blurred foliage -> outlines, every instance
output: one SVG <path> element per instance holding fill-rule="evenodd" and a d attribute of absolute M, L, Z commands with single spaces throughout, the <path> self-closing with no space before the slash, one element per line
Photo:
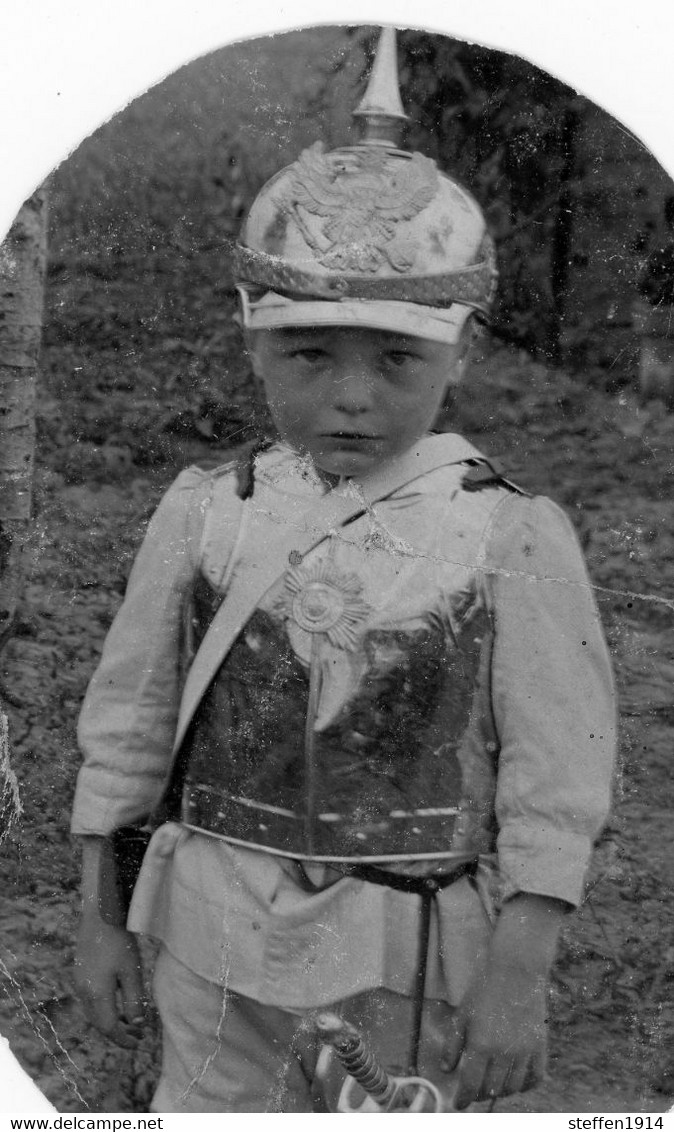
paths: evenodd
<path fill-rule="evenodd" d="M 72 943 L 79 906 L 76 857 L 66 829 L 78 766 L 75 723 L 81 699 L 122 596 L 135 549 L 157 500 L 178 470 L 191 462 L 216 463 L 255 429 L 256 406 L 237 328 L 224 243 L 257 186 L 319 136 L 331 147 L 350 139 L 349 113 L 358 99 L 372 35 L 324 27 L 228 47 L 182 68 L 89 137 L 52 177 L 50 261 L 38 421 L 37 514 L 25 608 L 2 673 L 24 815 L 3 844 L 3 892 L 0 898 L 0 1025 L 21 1061 L 61 1111 L 144 1112 L 152 1091 L 157 1053 L 152 1025 L 135 1051 L 120 1050 L 87 1027 L 72 984 Z M 566 297 L 561 347 L 568 358 L 571 329 L 593 362 L 593 371 L 550 369 L 521 350 L 479 340 L 469 379 L 457 392 L 444 426 L 464 432 L 483 450 L 501 454 L 516 481 L 531 492 L 553 493 L 572 517 L 585 551 L 617 668 L 624 744 L 614 817 L 591 874 L 592 896 L 577 919 L 570 918 L 554 976 L 551 1000 L 551 1078 L 533 1094 L 498 1104 L 509 1111 L 661 1111 L 672 1093 L 674 959 L 662 939 L 674 938 L 671 864 L 672 636 L 671 607 L 674 419 L 657 400 L 645 405 L 627 391 L 614 395 L 598 379 L 618 369 L 607 322 L 619 292 L 629 300 L 633 267 L 658 238 L 656 216 L 668 178 L 621 126 L 586 104 L 582 117 L 574 195 L 573 272 Z M 502 299 L 497 326 L 510 339 L 534 341 L 551 257 L 536 212 L 554 191 L 552 149 L 541 158 L 544 137 L 554 140 L 554 102 L 543 77 L 521 61 L 495 58 L 487 76 L 464 61 L 458 101 L 447 93 L 423 117 L 423 81 L 414 86 L 408 43 L 429 41 L 429 69 L 468 57 L 485 60 L 494 53 L 408 32 L 401 34 L 401 72 L 409 113 L 420 118 L 413 143 L 473 186 L 499 235 L 504 295 L 519 269 L 524 276 L 517 304 Z M 518 143 L 507 112 L 518 107 L 508 84 L 517 82 L 524 102 Z M 437 149 L 432 116 L 449 107 Z M 511 200 L 515 156 L 522 186 Z M 509 166 L 500 139 L 512 136 Z"/>
<path fill-rule="evenodd" d="M 103 321 L 111 295 L 101 286 L 78 292 L 69 316 L 70 342 L 46 346 L 46 381 L 41 395 L 35 550 L 25 608 L 1 675 L 8 697 L 13 756 L 25 812 L 3 844 L 0 908 L 0 1027 L 33 1077 L 62 1112 L 146 1112 L 156 1073 L 156 1028 L 150 1023 L 137 1050 L 121 1050 L 87 1027 L 72 983 L 72 949 L 78 910 L 77 859 L 66 833 L 78 759 L 74 730 L 79 705 L 122 597 L 135 550 L 154 506 L 179 468 L 193 461 L 204 465 L 225 459 L 230 433 L 215 441 L 206 425 L 213 416 L 183 416 L 166 432 L 170 412 L 186 407 L 214 360 L 204 343 L 166 339 L 163 354 L 155 325 L 132 327 L 144 363 L 115 344 Z M 671 872 L 672 752 L 674 656 L 672 613 L 674 557 L 670 502 L 674 488 L 674 419 L 656 402 L 641 407 L 635 399 L 589 387 L 560 368 L 552 370 L 520 350 L 481 340 L 447 426 L 464 433 L 482 450 L 501 454 L 514 480 L 531 493 L 553 494 L 569 513 L 584 549 L 616 666 L 622 721 L 622 757 L 613 816 L 592 865 L 588 902 L 577 917 L 569 917 L 554 972 L 550 1005 L 551 1077 L 533 1094 L 498 1103 L 499 1111 L 655 1112 L 672 1103 L 673 986 L 674 892 Z M 86 315 L 82 344 L 76 343 L 76 311 Z M 173 286 L 173 275 L 156 279 L 156 289 Z M 146 280 L 140 280 L 133 296 L 140 305 Z M 150 456 L 162 444 L 166 462 Z M 60 381 L 58 399 L 48 390 Z M 198 302 L 209 302 L 205 285 Z M 211 318 L 219 300 L 211 295 Z"/>
<path fill-rule="evenodd" d="M 397 37 L 402 100 L 410 120 L 404 147 L 431 155 L 443 170 L 469 187 L 484 210 L 499 253 L 500 288 L 494 319 L 494 333 L 550 362 L 564 362 L 580 368 L 618 369 L 618 384 L 630 378 L 636 355 L 631 333 L 631 305 L 646 252 L 658 244 L 663 200 L 672 187 L 668 177 L 637 139 L 619 123 L 563 83 L 519 57 L 423 31 L 402 30 Z M 379 29 L 349 29 L 353 53 L 360 58 L 363 74 L 370 68 Z"/>
<path fill-rule="evenodd" d="M 50 178 L 50 257 L 44 359 L 50 394 L 59 402 L 60 418 L 48 406 L 40 415 L 41 442 L 63 446 L 63 428 L 69 423 L 73 455 L 81 455 L 82 445 L 129 447 L 144 466 L 168 459 L 192 438 L 210 438 L 214 444 L 237 444 L 266 425 L 233 317 L 236 308 L 227 245 L 261 184 L 319 137 L 331 148 L 356 139 L 350 116 L 362 92 L 378 31 L 372 28 L 317 27 L 225 47 L 185 66 L 137 99 L 87 139 Z M 494 326 L 498 336 L 547 360 L 558 360 L 597 388 L 615 388 L 636 380 L 636 337 L 632 323 L 635 283 L 649 250 L 658 243 L 658 215 L 672 182 L 639 143 L 610 117 L 522 59 L 429 33 L 402 31 L 398 37 L 402 93 L 410 119 L 407 145 L 434 156 L 442 167 L 469 186 L 485 210 L 498 244 L 501 284 Z M 111 391 L 123 387 L 134 397 L 135 419 L 121 423 L 111 409 Z M 96 401 L 85 412 L 84 391 Z M 63 472 L 72 480 L 74 458 Z"/>
<path fill-rule="evenodd" d="M 562 304 L 568 274 L 560 263 L 559 250 L 567 239 L 570 196 L 582 173 L 576 142 L 577 126 L 587 104 L 567 87 L 520 58 L 427 33 L 409 32 L 401 35 L 401 85 L 403 100 L 412 123 L 408 138 L 409 145 L 431 153 L 441 166 L 469 186 L 484 210 L 499 249 L 500 297 L 494 325 L 500 334 L 528 348 L 542 350 L 551 358 L 558 358 Z"/>

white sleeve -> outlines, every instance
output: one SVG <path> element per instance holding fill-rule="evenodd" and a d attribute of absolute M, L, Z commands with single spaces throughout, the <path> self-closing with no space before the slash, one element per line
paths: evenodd
<path fill-rule="evenodd" d="M 156 509 L 131 572 L 124 602 L 108 634 L 100 663 L 88 689 L 79 720 L 78 739 L 85 760 L 78 777 L 71 828 L 75 834 L 106 834 L 120 826 L 146 817 L 158 800 L 169 767 L 180 697 L 180 648 L 184 603 L 198 566 L 201 535 L 211 487 L 210 478 L 197 469 L 188 469 L 179 476 Z"/>
<path fill-rule="evenodd" d="M 593 842 L 606 817 L 610 804 L 616 732 L 616 709 L 611 668 L 592 589 L 573 529 L 563 512 L 547 499 L 509 496 L 496 511 L 487 550 L 487 584 L 494 620 L 494 640 L 491 677 L 492 709 L 500 743 L 496 803 L 499 863 L 504 898 L 520 890 L 558 898 L 575 905 L 581 898 Z"/>

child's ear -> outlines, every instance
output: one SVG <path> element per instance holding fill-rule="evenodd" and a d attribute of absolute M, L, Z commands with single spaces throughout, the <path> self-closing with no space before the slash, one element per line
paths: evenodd
<path fill-rule="evenodd" d="M 470 352 L 470 344 L 465 348 L 459 348 L 458 344 L 453 348 L 454 352 L 449 362 L 447 380 L 447 387 L 453 387 L 458 386 L 463 380 L 468 364 Z"/>
<path fill-rule="evenodd" d="M 453 354 L 450 364 L 450 370 L 448 380 L 448 386 L 456 386 L 463 380 L 470 358 L 472 346 L 477 333 L 477 329 L 474 323 L 474 319 L 470 317 L 462 328 L 459 340 L 453 348 Z"/>
<path fill-rule="evenodd" d="M 244 330 L 244 348 L 248 358 L 254 376 L 259 383 L 262 379 L 262 372 L 259 357 L 256 348 L 256 333 Z"/>
<path fill-rule="evenodd" d="M 259 355 L 256 348 L 258 336 L 256 332 L 245 330 L 243 337 L 244 350 L 248 360 L 253 379 L 252 383 L 257 397 L 263 403 L 266 399 L 263 370 Z"/>

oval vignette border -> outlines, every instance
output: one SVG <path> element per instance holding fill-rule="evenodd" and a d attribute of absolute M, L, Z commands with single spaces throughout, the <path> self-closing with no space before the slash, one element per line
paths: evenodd
<path fill-rule="evenodd" d="M 144 91 L 190 60 L 237 41 L 309 25 L 342 23 L 411 25 L 404 0 L 371 0 L 367 5 L 345 0 L 338 6 L 318 0 L 287 0 L 282 5 L 261 0 L 251 9 L 239 1 L 184 6 L 172 0 L 144 0 L 140 13 L 136 3 L 120 0 L 112 12 L 104 0 L 66 0 L 56 9 L 49 0 L 25 0 L 18 10 L 12 5 L 0 17 L 0 157 L 8 173 L 0 184 L 0 238 L 4 235 L 25 197 L 91 132 Z M 539 0 L 514 0 L 505 17 L 502 0 L 483 0 L 476 12 L 434 0 L 424 0 L 414 8 L 414 26 L 518 54 L 575 88 L 633 131 L 674 178 L 674 137 L 667 108 L 674 105 L 674 68 L 659 66 L 663 43 L 674 43 L 674 7 L 667 9 L 656 0 L 643 0 L 637 11 L 633 6 L 595 0 L 588 12 L 586 0 L 568 0 L 554 13 L 564 30 L 544 13 Z M 96 47 L 104 56 L 108 42 L 103 34 L 92 52 L 91 23 L 99 18 L 115 23 L 109 86 L 105 85 L 106 72 L 96 66 Z M 13 1095 L 18 1113 L 34 1112 L 33 1095 L 21 1074 L 6 1076 L 3 1064 L 3 1091 Z M 579 55 L 593 54 L 595 70 L 580 78 L 569 55 L 569 33 L 579 36 Z M 634 92 L 635 114 L 625 113 L 625 88 Z M 61 77 L 68 90 L 63 106 L 59 105 Z"/>
<path fill-rule="evenodd" d="M 318 0 L 289 0 L 281 5 L 265 0 L 249 6 L 239 0 L 213 5 L 202 0 L 187 7 L 172 0 L 144 0 L 140 7 L 131 0 L 121 0 L 112 8 L 101 0 L 66 0 L 56 8 L 50 0 L 25 0 L 0 12 L 0 160 L 11 173 L 0 182 L 0 235 L 4 235 L 26 196 L 90 133 L 145 90 L 188 61 L 235 41 L 313 24 L 390 22 L 402 27 L 411 25 L 520 55 L 570 85 L 633 131 L 663 166 L 674 177 L 674 139 L 668 107 L 674 104 L 674 69 L 669 65 L 674 32 L 674 9 L 654 0 L 643 0 L 639 7 L 605 0 L 569 0 L 549 11 L 535 0 L 515 0 L 506 9 L 501 0 L 484 0 L 472 10 L 463 5 L 421 0 L 410 22 L 407 0 L 372 0 L 364 7 L 355 0 L 323 4 Z"/>

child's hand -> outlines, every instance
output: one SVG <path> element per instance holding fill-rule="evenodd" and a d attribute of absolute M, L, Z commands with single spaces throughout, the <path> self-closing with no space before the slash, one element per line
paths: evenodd
<path fill-rule="evenodd" d="M 545 1070 L 547 1049 L 546 1026 L 546 998 L 547 980 L 565 907 L 561 902 L 521 893 L 505 905 L 495 932 L 486 967 L 477 973 L 470 991 L 458 1009 L 446 1049 L 445 1068 L 451 1072 L 458 1067 L 458 1089 L 454 1102 L 457 1109 L 465 1109 L 469 1104 L 529 1089 L 540 1081 Z"/>
<path fill-rule="evenodd" d="M 461 1005 L 455 1017 L 455 1029 L 447 1044 L 445 1066 L 449 1072 L 459 1065 L 459 1084 L 454 1103 L 456 1108 L 462 1110 L 472 1103 L 530 1089 L 542 1079 L 546 1063 L 545 986 L 533 984 L 528 978 L 516 978 L 512 972 L 509 979 L 488 975 Z"/>
<path fill-rule="evenodd" d="M 118 905 L 109 843 L 106 838 L 93 836 L 82 839 L 83 866 L 82 875 L 83 908 L 75 956 L 75 983 L 89 1021 L 118 1044 L 127 1048 L 135 1045 L 140 1035 L 139 1027 L 145 1016 L 145 1000 L 139 951 L 134 935 L 126 930 L 124 915 Z M 104 920 L 100 910 L 103 905 L 109 914 Z"/>
<path fill-rule="evenodd" d="M 106 924 L 96 914 L 88 913 L 82 917 L 76 952 L 75 967 L 75 983 L 89 1021 L 103 1033 L 122 1046 L 129 1048 L 134 1046 L 140 1036 L 139 1027 L 145 1017 L 145 998 L 142 980 L 140 957 L 135 937 L 123 928 Z"/>

